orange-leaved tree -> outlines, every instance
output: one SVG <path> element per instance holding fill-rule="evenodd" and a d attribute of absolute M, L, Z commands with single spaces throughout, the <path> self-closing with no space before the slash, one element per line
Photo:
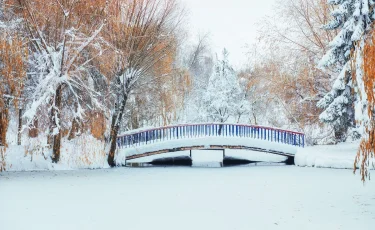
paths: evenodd
<path fill-rule="evenodd" d="M 129 97 L 134 90 L 141 86 L 141 80 L 150 76 L 150 73 L 155 64 L 164 59 L 172 49 L 174 43 L 170 42 L 177 30 L 180 23 L 181 15 L 178 5 L 175 0 L 114 0 L 109 9 L 109 13 L 111 16 L 108 21 L 108 26 L 105 33 L 106 39 L 111 45 L 115 52 L 113 62 L 107 73 L 111 82 L 113 99 L 111 107 L 111 114 L 110 141 L 108 160 L 109 165 L 114 166 L 117 165 L 114 158 L 117 145 L 116 139 L 124 116 L 124 113 Z"/>
<path fill-rule="evenodd" d="M 53 162 L 58 162 L 60 158 L 62 119 L 62 110 L 70 108 L 69 114 L 73 114 L 75 118 L 82 119 L 87 109 L 101 106 L 96 99 L 97 93 L 89 83 L 91 77 L 88 70 L 91 64 L 91 60 L 102 53 L 100 34 L 105 25 L 107 0 L 78 1 L 74 0 L 6 0 L 6 5 L 13 6 L 18 16 L 22 18 L 24 36 L 29 38 L 29 48 L 30 54 L 29 65 L 31 71 L 27 94 L 28 101 L 24 116 L 30 126 L 34 123 L 43 108 L 49 112 L 50 122 L 49 131 L 53 148 Z M 90 98 L 91 106 L 87 107 L 82 98 Z M 69 102 L 75 106 L 68 106 Z"/>
<path fill-rule="evenodd" d="M 358 79 L 357 72 L 353 70 L 353 77 L 359 87 L 359 96 L 361 101 L 366 101 L 367 106 L 365 108 L 361 122 L 365 129 L 365 133 L 362 139 L 354 164 L 354 171 L 356 171 L 359 163 L 360 172 L 362 181 L 365 181 L 368 177 L 370 180 L 370 167 L 375 167 L 375 98 L 375 31 L 373 30 L 369 37 L 366 39 L 363 50 L 362 57 L 363 58 L 362 69 L 363 72 L 362 79 Z M 356 62 L 356 56 L 354 56 L 353 61 Z M 357 52 L 356 55 L 361 54 Z M 356 44 L 359 46 L 362 44 Z"/>
<path fill-rule="evenodd" d="M 18 24 L 9 19 L 1 29 L 0 27 L 0 146 L 2 145 L 6 146 L 6 135 L 9 122 L 9 111 L 11 104 L 17 109 L 20 103 L 25 80 L 26 78 L 26 72 L 25 61 L 27 57 L 27 47 L 24 46 L 25 42 L 18 32 L 17 28 Z"/>

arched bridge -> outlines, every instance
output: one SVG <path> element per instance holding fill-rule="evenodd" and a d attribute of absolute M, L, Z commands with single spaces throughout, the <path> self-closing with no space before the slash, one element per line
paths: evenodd
<path fill-rule="evenodd" d="M 122 135 L 117 137 L 117 142 L 120 149 L 119 152 L 117 162 L 129 160 L 163 153 L 190 150 L 203 149 L 245 149 L 275 154 L 290 157 L 294 157 L 298 147 L 304 147 L 305 137 L 304 133 L 274 128 L 254 125 L 233 124 L 212 123 L 208 124 L 187 124 L 163 127 L 151 129 L 139 130 Z"/>

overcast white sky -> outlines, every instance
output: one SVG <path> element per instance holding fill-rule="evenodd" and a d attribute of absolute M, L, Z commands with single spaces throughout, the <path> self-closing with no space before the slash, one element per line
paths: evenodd
<path fill-rule="evenodd" d="M 246 44 L 252 44 L 256 41 L 257 31 L 255 24 L 265 16 L 271 14 L 273 5 L 277 0 L 182 0 L 184 3 L 189 13 L 188 16 L 189 28 L 192 34 L 197 34 L 200 32 L 209 32 L 211 36 L 212 46 L 216 52 L 220 52 L 224 47 L 228 49 L 230 53 L 230 59 L 237 68 L 246 64 Z"/>

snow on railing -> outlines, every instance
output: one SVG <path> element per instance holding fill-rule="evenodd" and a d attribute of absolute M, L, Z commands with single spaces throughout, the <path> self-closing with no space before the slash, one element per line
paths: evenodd
<path fill-rule="evenodd" d="M 212 123 L 208 124 L 187 124 L 163 127 L 139 131 L 138 132 L 117 136 L 117 143 L 120 148 L 129 148 L 153 143 L 163 141 L 181 139 L 205 137 L 229 137 L 250 138 L 264 140 L 297 146 L 304 147 L 305 141 L 305 137 L 304 133 L 268 127 L 252 125 L 217 123 Z"/>

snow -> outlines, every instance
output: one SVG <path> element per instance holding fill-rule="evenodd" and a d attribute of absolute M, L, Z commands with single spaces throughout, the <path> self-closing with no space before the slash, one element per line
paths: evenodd
<path fill-rule="evenodd" d="M 310 146 L 302 149 L 298 149 L 298 151 L 295 157 L 295 164 L 298 166 L 302 166 L 317 167 L 326 168 L 349 169 L 354 169 L 354 162 L 359 146 L 359 142 L 352 142 L 350 143 L 341 143 L 337 145 L 330 145 Z"/>
<path fill-rule="evenodd" d="M 125 229 L 138 230 L 149 229 L 178 230 L 207 229 L 223 230 L 234 229 L 238 230 L 259 229 L 297 230 L 336 229 L 346 230 L 357 229 L 372 229 L 375 224 L 375 184 L 371 181 L 363 185 L 358 176 L 354 176 L 347 170 L 304 168 L 292 166 L 257 166 L 255 167 L 201 168 L 180 167 L 168 168 L 155 167 L 151 168 L 122 168 L 99 170 L 28 172 L 6 172 L 0 174 L 0 226 L 1 230 L 46 229 L 66 230 L 97 229 Z"/>
<path fill-rule="evenodd" d="M 46 143 L 46 140 L 30 139 L 27 144 L 27 148 L 24 146 L 10 145 L 6 150 L 6 155 L 5 159 L 6 171 L 28 171 L 51 170 L 63 170 L 88 169 L 109 168 L 107 161 L 107 156 L 104 150 L 104 145 L 103 141 L 98 140 L 91 136 L 84 135 L 69 141 L 63 138 L 61 152 L 61 158 L 59 164 L 52 163 L 51 157 L 52 155 L 52 150 L 40 143 Z M 1 165 L 1 158 L 0 163 Z"/>
<path fill-rule="evenodd" d="M 342 143 L 337 145 L 324 145 L 310 146 L 303 148 L 299 148 L 288 145 L 254 139 L 238 138 L 222 137 L 216 138 L 201 138 L 182 140 L 175 140 L 167 142 L 157 142 L 152 144 L 140 146 L 130 149 L 119 149 L 116 159 L 119 165 L 123 164 L 127 155 L 168 148 L 185 145 L 188 143 L 192 146 L 199 145 L 220 144 L 225 145 L 230 144 L 260 147 L 268 149 L 283 150 L 295 154 L 295 165 L 302 167 L 312 167 L 327 168 L 346 169 L 353 170 L 354 166 L 354 160 L 358 150 L 359 142 Z M 103 142 L 89 136 L 81 136 L 71 141 L 63 139 L 63 147 L 61 153 L 61 161 L 57 164 L 52 163 L 51 158 L 52 152 L 37 141 L 28 144 L 28 150 L 24 146 L 10 145 L 6 150 L 5 159 L 6 171 L 33 171 L 56 170 L 97 169 L 109 168 Z M 240 159 L 252 161 L 277 162 L 285 161 L 286 157 L 268 153 L 247 150 L 225 149 L 225 156 Z M 221 162 L 222 151 L 204 150 L 192 150 L 193 160 L 201 165 L 209 165 L 206 163 Z M 183 157 L 190 156 L 190 151 L 182 151 L 178 152 L 172 152 L 140 158 L 127 161 L 129 163 L 146 163 L 151 162 L 156 159 L 165 158 Z M 3 164 L 1 157 L 0 159 L 0 165 Z M 371 159 L 374 163 L 375 159 Z M 39 140 L 44 143 L 44 140 Z"/>

